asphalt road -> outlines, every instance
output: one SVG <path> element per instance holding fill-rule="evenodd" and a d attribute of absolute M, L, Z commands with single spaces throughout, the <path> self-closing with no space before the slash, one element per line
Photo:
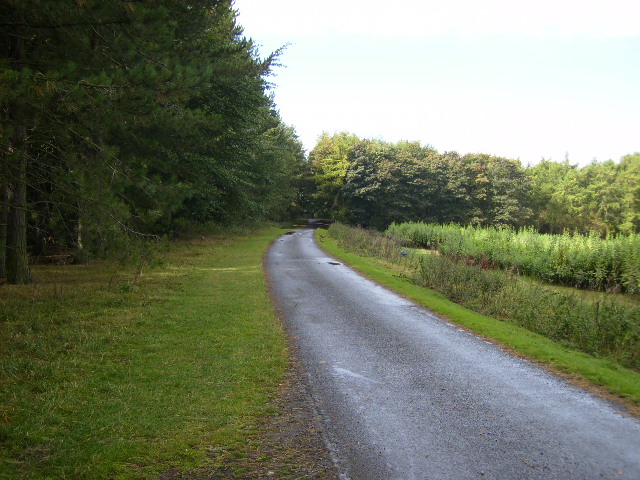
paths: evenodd
<path fill-rule="evenodd" d="M 426 479 L 640 479 L 640 422 L 624 414 L 620 409 L 523 360 L 513 356 L 362 277 L 323 252 L 314 243 L 312 230 L 301 230 L 278 239 L 268 252 L 266 264 L 274 299 L 287 328 L 299 350 L 322 423 L 324 434 L 343 479 L 393 480 Z"/>

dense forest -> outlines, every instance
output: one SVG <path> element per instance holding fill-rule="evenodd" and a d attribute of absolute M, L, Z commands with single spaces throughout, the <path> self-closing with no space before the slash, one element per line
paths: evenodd
<path fill-rule="evenodd" d="M 304 151 L 292 128 L 282 123 L 273 103 L 268 78 L 280 51 L 261 59 L 252 41 L 244 37 L 231 1 L 209 0 L 139 2 L 119 0 L 18 0 L 0 3 L 2 55 L 0 66 L 0 272 L 11 283 L 30 283 L 29 259 L 65 250 L 80 262 L 121 249 L 135 240 L 181 232 L 195 224 L 212 222 L 217 224 L 283 216 L 296 197 L 290 179 L 304 166 Z"/>
<path fill-rule="evenodd" d="M 543 161 L 533 167 L 523 167 L 519 161 L 482 154 L 438 153 L 434 148 L 414 142 L 391 143 L 365 139 L 347 133 L 323 134 L 307 159 L 293 128 L 282 123 L 273 101 L 268 79 L 281 54 L 279 50 L 262 59 L 253 42 L 244 36 L 231 1 L 213 0 L 139 2 L 118 0 L 17 0 L 0 4 L 2 54 L 0 64 L 0 275 L 10 283 L 31 283 L 29 261 L 62 252 L 79 262 L 121 251 L 141 240 L 176 234 L 200 225 L 279 219 L 303 211 L 357 225 L 383 229 L 393 222 L 417 221 L 484 226 L 532 226 L 542 233 L 580 232 L 629 233 L 640 228 L 640 154 L 578 168 L 566 162 Z"/>
<path fill-rule="evenodd" d="M 379 140 L 361 139 L 354 135 L 342 132 L 333 135 L 323 134 L 309 156 L 307 181 L 301 188 L 310 210 L 320 216 L 330 216 L 344 222 L 383 230 L 393 222 L 421 221 L 428 223 L 457 223 L 461 225 L 522 227 L 531 226 L 543 233 L 562 233 L 566 231 L 582 233 L 595 232 L 604 235 L 640 231 L 640 153 L 627 155 L 619 161 L 595 162 L 582 168 L 570 164 L 568 158 L 563 162 L 542 161 L 534 166 L 523 167 L 519 161 L 485 154 L 438 153 L 432 146 L 423 146 L 416 142 L 387 143 Z"/>

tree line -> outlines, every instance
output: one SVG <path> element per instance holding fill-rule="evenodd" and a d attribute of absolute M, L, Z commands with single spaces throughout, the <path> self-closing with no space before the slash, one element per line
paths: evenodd
<path fill-rule="evenodd" d="M 13 0 L 0 3 L 0 38 L 2 53 L 0 63 L 0 273 L 10 283 L 30 283 L 29 256 L 46 255 L 61 249 L 72 249 L 78 262 L 116 250 L 131 240 L 179 232 L 195 224 L 211 222 L 219 224 L 282 216 L 296 200 L 296 190 L 291 187 L 291 179 L 305 165 L 304 151 L 292 128 L 281 122 L 269 91 L 268 77 L 278 60 L 279 50 L 263 59 L 236 21 L 237 14 L 230 0 L 130 0 Z"/>
<path fill-rule="evenodd" d="M 640 231 L 640 153 L 627 155 L 619 161 L 596 162 L 581 168 L 571 164 L 567 158 L 563 163 L 544 160 L 533 166 L 524 166 L 517 160 L 477 153 L 461 155 L 456 152 L 439 153 L 433 147 L 405 141 L 394 143 L 361 138 L 342 131 L 333 135 L 323 133 L 311 153 L 301 188 L 308 210 L 319 216 L 328 216 L 346 223 L 384 230 L 392 223 L 415 221 L 445 224 L 453 222 L 462 225 L 523 227 L 532 226 L 542 233 L 562 233 L 566 231 L 583 233 L 596 232 L 603 235 Z"/>

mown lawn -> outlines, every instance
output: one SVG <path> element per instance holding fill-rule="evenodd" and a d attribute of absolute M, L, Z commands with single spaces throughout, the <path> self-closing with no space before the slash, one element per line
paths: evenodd
<path fill-rule="evenodd" d="M 283 376 L 287 361 L 285 336 L 271 306 L 262 270 L 262 256 L 267 247 L 283 230 L 274 228 L 243 236 L 218 235 L 187 242 L 178 242 L 162 255 L 163 264 L 138 271 L 99 261 L 87 266 L 44 266 L 33 268 L 37 283 L 29 286 L 0 285 L 0 479 L 46 479 L 155 478 L 170 470 L 183 471 L 217 462 L 219 457 L 244 452 L 259 419 L 270 410 L 269 402 Z"/>

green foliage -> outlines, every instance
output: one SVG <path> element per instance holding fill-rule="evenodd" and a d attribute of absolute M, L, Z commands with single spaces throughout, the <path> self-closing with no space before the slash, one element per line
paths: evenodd
<path fill-rule="evenodd" d="M 542 233 L 561 233 L 566 230 L 584 233 L 595 231 L 603 234 L 612 233 L 628 233 L 637 232 L 639 227 L 640 204 L 638 186 L 640 182 L 640 154 L 636 154 L 624 156 L 619 163 L 612 162 L 594 163 L 580 169 L 566 161 L 562 163 L 543 161 L 527 170 L 532 186 L 530 193 L 532 208 L 534 212 L 533 225 Z"/>
<path fill-rule="evenodd" d="M 313 185 L 308 197 L 308 209 L 317 216 L 331 216 L 340 212 L 339 195 L 345 181 L 345 177 L 350 164 L 349 155 L 360 139 L 354 135 L 345 132 L 337 133 L 330 137 L 328 133 L 323 132 L 314 148 L 309 155 L 310 175 Z"/>
<path fill-rule="evenodd" d="M 415 221 L 455 222 L 485 225 L 507 225 L 518 226 L 526 224 L 532 213 L 528 205 L 529 181 L 525 171 L 517 161 L 482 154 L 461 156 L 454 152 L 441 154 L 431 147 L 404 141 L 394 144 L 377 140 L 361 140 L 354 136 L 343 133 L 330 137 L 324 134 L 310 155 L 311 177 L 316 189 L 310 209 L 318 215 L 328 215 L 351 224 L 367 226 L 383 230 L 392 222 Z"/>
<path fill-rule="evenodd" d="M 307 208 L 318 216 L 330 216 L 350 223 L 384 228 L 393 220 L 421 218 L 421 214 L 433 207 L 429 194 L 432 190 L 427 178 L 429 174 L 426 159 L 436 152 L 431 147 L 405 141 L 393 144 L 376 140 L 362 140 L 345 132 L 331 136 L 324 133 L 310 154 L 311 197 Z"/>
<path fill-rule="evenodd" d="M 292 182 L 303 158 L 302 148 L 292 128 L 283 125 L 274 108 L 266 79 L 280 52 L 260 58 L 252 41 L 243 36 L 230 1 L 200 0 L 185 3 L 168 0 L 148 2 L 20 0 L 0 5 L 2 56 L 0 60 L 0 143 L 3 154 L 0 183 L 13 190 L 19 185 L 27 185 L 28 237 L 32 255 L 46 255 L 57 249 L 69 248 L 101 254 L 116 235 L 115 243 L 135 236 L 172 234 L 200 222 L 231 223 L 287 215 L 297 196 Z M 27 165 L 21 169 L 5 169 L 6 152 Z M 26 180 L 11 172 L 26 171 Z M 17 204 L 12 210 L 25 210 Z"/>
<path fill-rule="evenodd" d="M 455 152 L 439 153 L 430 146 L 423 147 L 417 142 L 390 143 L 379 140 L 362 140 L 345 132 L 331 136 L 324 133 L 311 153 L 306 187 L 309 193 L 306 198 L 308 210 L 319 216 L 330 216 L 339 221 L 384 230 L 391 222 L 421 221 L 429 223 L 455 223 L 466 225 L 521 228 L 532 226 L 544 233 L 578 232 L 587 234 L 594 231 L 601 234 L 637 232 L 640 222 L 640 154 L 628 155 L 619 162 L 594 163 L 580 169 L 566 161 L 559 163 L 544 160 L 532 167 L 523 168 L 519 161 L 480 153 L 461 156 Z"/>
<path fill-rule="evenodd" d="M 640 234 L 608 236 L 605 240 L 595 234 L 585 235 L 565 233 L 561 235 L 539 234 L 531 228 L 516 230 L 509 228 L 481 228 L 472 226 L 464 227 L 452 224 L 446 225 L 416 223 L 392 224 L 386 232 L 422 248 L 433 249 L 453 259 L 487 267 L 507 269 L 551 283 L 595 290 L 620 291 L 635 294 L 640 293 Z"/>
<path fill-rule="evenodd" d="M 640 153 L 636 153 L 622 158 L 620 163 L 616 170 L 615 183 L 616 189 L 620 192 L 619 199 L 619 219 L 615 219 L 611 222 L 623 233 L 640 232 Z"/>
<path fill-rule="evenodd" d="M 346 219 L 349 223 L 383 229 L 392 221 L 396 220 L 400 221 L 420 218 L 428 207 L 428 183 L 426 179 L 426 164 L 422 161 L 428 153 L 417 145 L 407 144 L 394 145 L 378 141 L 362 141 L 351 152 L 350 163 L 341 192 L 344 207 L 347 212 Z M 420 155 L 417 159 L 414 154 Z"/>
<path fill-rule="evenodd" d="M 518 161 L 482 154 L 470 154 L 460 157 L 455 153 L 445 154 L 447 173 L 446 194 L 449 198 L 447 213 L 438 221 L 445 222 L 456 222 L 461 224 L 507 226 L 518 226 L 525 225 L 531 214 L 528 205 L 528 180 L 524 171 Z"/>
<path fill-rule="evenodd" d="M 407 143 L 395 145 L 377 141 L 363 141 L 352 150 L 350 164 L 341 193 L 343 204 L 347 211 L 345 218 L 349 223 L 367 226 L 382 230 L 393 222 L 414 221 L 428 219 L 447 222 L 452 221 L 469 224 L 488 225 L 524 225 L 530 215 L 526 194 L 528 183 L 524 172 L 518 162 L 488 155 L 468 155 L 461 157 L 454 153 L 441 155 L 429 148 L 407 147 Z"/>

